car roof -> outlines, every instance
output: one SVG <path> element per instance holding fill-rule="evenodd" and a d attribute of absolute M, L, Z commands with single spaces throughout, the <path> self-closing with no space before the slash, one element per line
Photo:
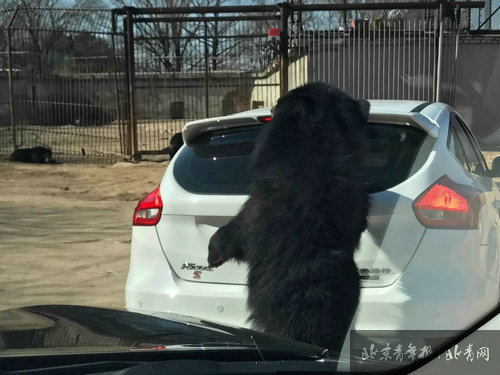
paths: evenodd
<path fill-rule="evenodd" d="M 442 112 L 450 108 L 445 104 L 436 102 L 424 101 L 402 100 L 369 100 L 370 106 L 370 121 L 378 122 L 401 120 L 413 122 L 432 136 L 437 138 L 438 128 L 438 119 Z M 271 108 L 267 107 L 244 111 L 224 116 L 202 119 L 189 122 L 183 128 L 183 137 L 185 144 L 202 133 L 215 130 L 254 124 L 259 123 L 258 117 L 267 116 L 271 116 Z"/>

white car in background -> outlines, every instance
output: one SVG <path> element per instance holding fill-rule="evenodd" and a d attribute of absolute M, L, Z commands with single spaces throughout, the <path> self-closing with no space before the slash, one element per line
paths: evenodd
<path fill-rule="evenodd" d="M 453 108 L 442 103 L 372 100 L 367 134 L 369 149 L 366 161 L 367 183 L 371 198 L 368 230 L 363 233 L 360 247 L 355 257 L 363 282 L 360 304 L 353 325 L 355 330 L 465 329 L 495 308 L 499 301 L 500 270 L 498 201 L 500 196 L 492 177 L 500 175 L 498 168 L 489 169 L 471 132 Z M 251 178 L 248 172 L 249 158 L 260 130 L 270 119 L 270 109 L 258 109 L 233 115 L 190 122 L 183 129 L 184 145 L 172 160 L 158 188 L 140 201 L 135 211 L 132 235 L 130 268 L 126 288 L 126 306 L 129 310 L 152 314 L 167 311 L 246 327 L 246 265 L 229 262 L 216 269 L 207 267 L 208 243 L 213 233 L 237 214 L 247 198 Z"/>

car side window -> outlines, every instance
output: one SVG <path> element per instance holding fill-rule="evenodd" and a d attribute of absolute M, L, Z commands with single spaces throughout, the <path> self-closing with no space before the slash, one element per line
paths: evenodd
<path fill-rule="evenodd" d="M 475 151 L 472 145 L 471 140 L 460 123 L 456 115 L 452 114 L 452 118 L 451 119 L 452 125 L 456 132 L 459 141 L 463 148 L 463 150 L 468 167 L 469 171 L 476 174 L 480 174 L 484 173 L 484 171 L 482 163 Z"/>
<path fill-rule="evenodd" d="M 468 143 L 472 149 L 473 152 L 476 158 L 477 162 L 473 171 L 478 174 L 484 174 L 489 169 L 482 153 L 477 143 L 470 130 L 467 126 L 460 118 L 461 117 L 456 116 L 457 120 L 460 125 L 461 129 L 464 131 L 465 135 L 469 142 Z"/>
<path fill-rule="evenodd" d="M 447 146 L 450 151 L 456 158 L 463 167 L 464 169 L 469 170 L 469 167 L 465 155 L 463 148 L 459 140 L 455 127 L 451 121 L 448 135 Z"/>

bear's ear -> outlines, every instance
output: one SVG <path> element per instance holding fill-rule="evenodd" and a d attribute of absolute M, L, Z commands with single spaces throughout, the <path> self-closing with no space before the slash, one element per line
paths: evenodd
<path fill-rule="evenodd" d="M 361 99 L 359 99 L 358 102 L 360 109 L 366 121 L 368 121 L 370 108 L 370 104 L 367 100 Z"/>

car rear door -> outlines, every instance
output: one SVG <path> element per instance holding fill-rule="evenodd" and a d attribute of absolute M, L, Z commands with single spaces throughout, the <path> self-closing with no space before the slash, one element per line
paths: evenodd
<path fill-rule="evenodd" d="M 499 223 L 498 206 L 500 195 L 498 187 L 489 174 L 489 169 L 478 145 L 473 135 L 461 117 L 457 113 L 452 113 L 450 117 L 450 135 L 449 140 L 456 137 L 455 142 L 459 143 L 463 151 L 463 165 L 467 175 L 471 178 L 472 184 L 475 188 L 482 192 L 485 202 L 479 213 L 480 217 L 479 231 L 481 252 L 485 252 L 484 256 L 485 262 L 484 268 L 486 272 L 500 282 L 500 265 L 499 240 L 500 236 Z"/>

